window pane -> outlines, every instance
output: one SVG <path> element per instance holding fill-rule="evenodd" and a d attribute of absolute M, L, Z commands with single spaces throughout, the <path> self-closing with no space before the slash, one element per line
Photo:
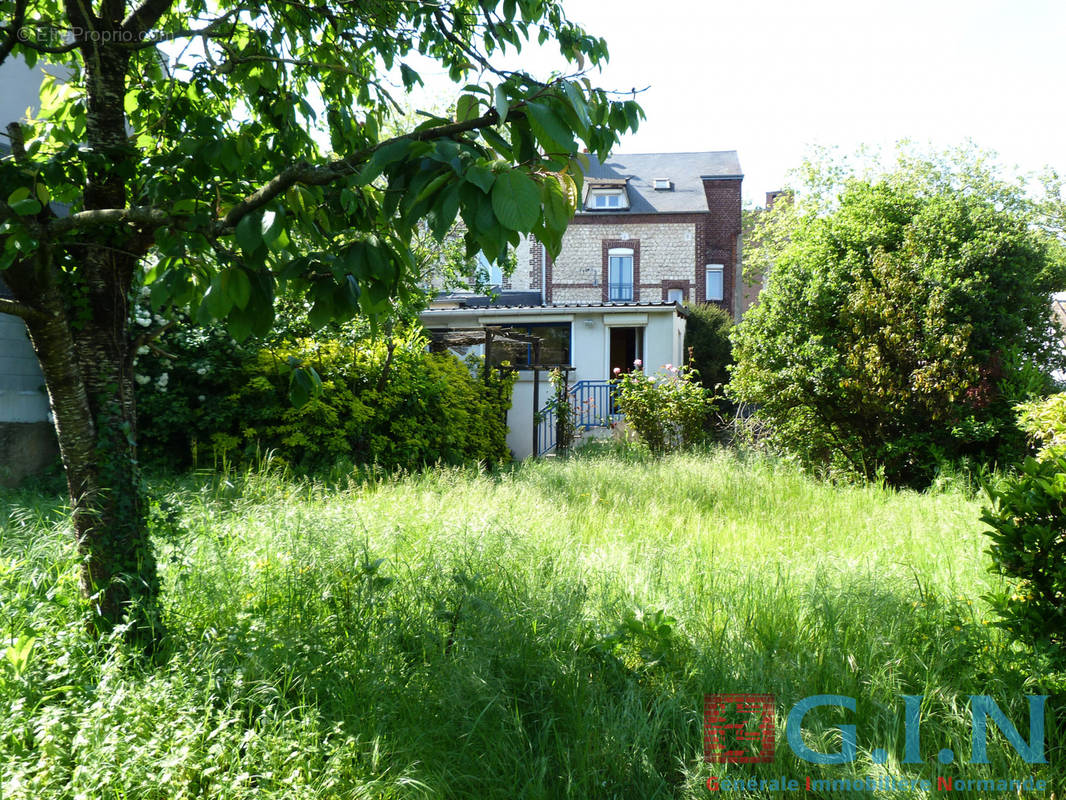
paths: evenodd
<path fill-rule="evenodd" d="M 724 270 L 720 267 L 712 267 L 707 269 L 706 278 L 707 287 L 706 292 L 707 300 L 712 301 L 719 301 L 724 299 Z"/>
<path fill-rule="evenodd" d="M 570 361 L 570 341 L 571 329 L 568 323 L 559 324 L 540 324 L 501 326 L 519 333 L 540 337 L 540 363 L 547 365 L 568 365 Z M 499 366 L 502 361 L 509 361 L 513 367 L 531 367 L 533 358 L 533 345 L 519 342 L 507 342 L 494 340 L 492 347 L 491 360 L 493 366 Z"/>
<path fill-rule="evenodd" d="M 675 302 L 679 303 L 684 302 L 684 293 L 682 289 L 678 288 L 673 288 L 668 290 L 667 295 L 667 302 Z"/>
<path fill-rule="evenodd" d="M 609 256 L 609 285 L 608 297 L 609 301 L 626 302 L 633 300 L 633 256 Z"/>

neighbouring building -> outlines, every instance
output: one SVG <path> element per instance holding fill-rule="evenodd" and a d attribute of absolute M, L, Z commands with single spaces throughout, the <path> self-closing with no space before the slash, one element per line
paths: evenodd
<path fill-rule="evenodd" d="M 579 209 L 563 239 L 560 255 L 552 260 L 539 242 L 526 238 L 518 248 L 516 269 L 508 277 L 486 264 L 484 278 L 497 289 L 492 296 L 460 292 L 440 296 L 422 316 L 425 326 L 434 331 L 491 327 L 541 337 L 541 365 L 568 365 L 574 402 L 580 409 L 592 409 L 580 419 L 587 435 L 603 434 L 614 415 L 608 383 L 616 369 L 630 370 L 637 359 L 651 372 L 684 362 L 685 302 L 715 303 L 739 318 L 745 305 L 741 265 L 741 170 L 735 150 L 691 153 L 617 155 L 602 163 L 591 156 Z M 509 445 L 517 459 L 552 448 L 550 430 L 534 435 L 534 396 L 542 413 L 550 391 L 544 371 L 535 390 L 531 347 L 513 344 L 493 350 L 492 361 L 508 360 L 520 370 L 509 418 Z"/>
<path fill-rule="evenodd" d="M 13 484 L 53 462 L 58 451 L 50 418 L 48 398 L 44 390 L 44 380 L 21 318 L 0 313 L 0 486 Z M 39 70 L 31 70 L 20 60 L 9 59 L 0 66 L 0 129 L 24 117 L 27 107 L 36 105 L 39 101 L 37 88 L 42 80 Z M 0 158 L 6 157 L 10 151 L 5 141 L 0 143 Z M 9 297 L 7 289 L 0 278 L 0 297 Z"/>

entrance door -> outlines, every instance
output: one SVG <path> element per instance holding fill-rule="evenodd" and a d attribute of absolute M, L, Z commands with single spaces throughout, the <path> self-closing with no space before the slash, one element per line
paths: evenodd
<path fill-rule="evenodd" d="M 613 377 L 616 367 L 623 373 L 628 373 L 633 369 L 634 361 L 643 358 L 643 327 L 610 327 L 609 378 Z"/>

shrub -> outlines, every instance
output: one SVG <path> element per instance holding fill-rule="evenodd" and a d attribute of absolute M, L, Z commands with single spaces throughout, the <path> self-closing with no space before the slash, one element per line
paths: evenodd
<path fill-rule="evenodd" d="M 772 265 L 759 302 L 733 332 L 736 362 L 728 390 L 734 400 L 755 404 L 778 445 L 810 467 L 838 470 L 870 478 L 880 474 L 893 485 L 926 486 L 943 462 L 1014 463 L 1024 453 L 1024 439 L 1017 429 L 1014 409 L 1021 365 L 1034 365 L 1046 373 L 1063 363 L 1056 335 L 1048 324 L 1048 298 L 1065 280 L 1061 247 L 1031 225 L 1033 213 L 1020 188 L 998 181 L 980 161 L 903 163 L 895 172 L 870 179 L 851 178 L 829 196 L 777 205 L 759 218 L 769 231 L 755 238 L 770 250 L 754 257 Z"/>
<path fill-rule="evenodd" d="M 720 385 L 725 385 L 729 379 L 728 368 L 733 362 L 730 334 L 734 324 L 731 316 L 725 309 L 713 304 L 691 304 L 686 306 L 689 313 L 686 324 L 685 345 L 689 358 L 688 366 L 698 374 L 699 381 L 704 387 L 713 391 Z"/>
<path fill-rule="evenodd" d="M 992 544 L 989 550 L 996 571 L 1008 578 L 1007 589 L 989 594 L 988 600 L 1000 618 L 1000 625 L 1016 638 L 1029 644 L 1056 663 L 1066 663 L 1066 654 L 1062 649 L 1066 642 L 1066 473 L 1066 457 L 1060 454 L 1041 459 L 1026 459 L 1019 474 L 1006 478 L 999 487 L 985 487 L 992 504 L 982 512 L 982 520 L 989 525 Z"/>
<path fill-rule="evenodd" d="M 617 407 L 624 415 L 627 423 L 653 454 L 660 454 L 672 449 L 697 443 L 704 438 L 707 420 L 713 408 L 713 397 L 711 391 L 704 387 L 693 370 L 666 365 L 670 376 L 648 375 L 640 369 L 641 363 L 637 361 L 634 370 L 618 376 L 614 381 Z"/>
<path fill-rule="evenodd" d="M 144 394 L 140 441 L 147 456 L 181 466 L 208 456 L 237 463 L 268 449 L 281 461 L 303 471 L 324 467 L 342 459 L 394 468 L 416 468 L 429 463 L 496 462 L 508 458 L 506 417 L 514 378 L 476 364 L 477 376 L 453 355 L 425 353 L 425 339 L 414 327 L 389 338 L 365 338 L 355 342 L 306 339 L 242 348 L 215 330 L 167 357 L 148 359 L 139 368 L 147 378 L 138 389 Z M 290 400 L 290 385 L 296 366 L 313 367 L 322 385 L 299 406 Z M 227 358 L 222 351 L 233 344 Z"/>
<path fill-rule="evenodd" d="M 1017 410 L 1019 414 L 1019 427 L 1032 438 L 1040 447 L 1039 457 L 1043 458 L 1066 455 L 1066 393 L 1057 393 L 1041 400 L 1036 400 L 1018 405 Z"/>

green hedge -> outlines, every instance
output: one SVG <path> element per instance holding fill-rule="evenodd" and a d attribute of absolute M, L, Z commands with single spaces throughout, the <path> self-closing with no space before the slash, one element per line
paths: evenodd
<path fill-rule="evenodd" d="M 306 339 L 243 348 L 218 331 L 192 332 L 167 343 L 167 355 L 143 355 L 138 365 L 139 443 L 143 458 L 179 467 L 226 462 L 237 463 L 269 450 L 276 459 L 303 471 L 329 466 L 340 460 L 409 469 L 432 463 L 497 462 L 508 458 L 506 417 L 514 378 L 477 366 L 478 376 L 454 356 L 426 353 L 426 341 L 416 330 L 394 337 L 347 342 Z M 322 379 L 321 389 L 299 408 L 290 401 L 289 386 L 294 364 L 312 367 Z"/>

